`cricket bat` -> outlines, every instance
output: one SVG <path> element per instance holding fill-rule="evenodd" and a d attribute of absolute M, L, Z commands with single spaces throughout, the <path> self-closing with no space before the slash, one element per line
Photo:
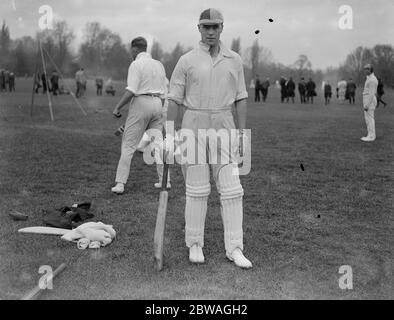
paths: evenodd
<path fill-rule="evenodd" d="M 38 234 L 57 235 L 63 235 L 71 231 L 72 230 L 67 229 L 50 227 L 42 226 L 33 226 L 35 227 L 31 227 L 23 228 L 18 230 L 19 233 L 29 233 Z"/>
<path fill-rule="evenodd" d="M 163 258 L 164 242 L 165 222 L 167 209 L 168 197 L 167 185 L 168 175 L 168 171 L 169 167 L 167 163 L 164 161 L 163 175 L 161 192 L 160 193 L 158 210 L 154 235 L 154 257 L 157 271 L 161 271 L 163 267 Z"/>

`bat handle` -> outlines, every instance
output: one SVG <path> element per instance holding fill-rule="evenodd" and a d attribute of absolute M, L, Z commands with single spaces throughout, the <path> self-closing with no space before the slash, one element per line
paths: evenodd
<path fill-rule="evenodd" d="M 166 190 L 167 188 L 168 175 L 169 169 L 169 165 L 166 160 L 167 156 L 167 153 L 164 149 L 163 152 L 163 162 L 164 166 L 163 168 L 162 185 L 162 190 Z M 163 129 L 163 136 L 165 139 L 166 135 L 166 134 Z"/>
<path fill-rule="evenodd" d="M 166 190 L 167 188 L 168 175 L 169 169 L 169 164 L 165 162 L 165 159 L 164 162 L 163 172 L 162 185 L 162 190 Z"/>

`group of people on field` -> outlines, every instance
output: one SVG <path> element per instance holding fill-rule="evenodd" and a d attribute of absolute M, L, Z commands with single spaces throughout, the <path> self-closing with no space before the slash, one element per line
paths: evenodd
<path fill-rule="evenodd" d="M 336 96 L 338 100 L 339 98 L 340 103 L 345 103 L 345 101 L 349 101 L 349 104 L 355 104 L 356 85 L 352 78 L 349 78 L 348 81 L 342 79 L 338 82 L 336 90 Z M 376 97 L 377 95 L 377 108 L 381 102 L 385 107 L 388 104 L 382 100 L 382 97 L 384 93 L 384 85 L 381 79 L 382 78 L 377 77 L 377 79 L 378 83 Z"/>
<path fill-rule="evenodd" d="M 76 73 L 75 75 L 76 87 L 76 94 L 75 94 L 77 98 L 83 97 L 86 91 L 87 87 L 87 82 L 88 78 L 85 73 L 84 68 L 81 67 Z M 104 83 L 104 79 L 101 77 L 97 77 L 95 80 L 96 92 L 97 96 L 102 96 L 103 91 L 103 87 L 105 87 L 105 92 L 113 96 L 115 95 L 116 91 L 114 87 L 112 79 L 110 78 Z"/>
<path fill-rule="evenodd" d="M 10 92 L 14 92 L 15 90 L 15 76 L 14 72 L 10 71 L 6 69 L 0 69 L 0 92 L 5 92 L 9 91 Z"/>
<path fill-rule="evenodd" d="M 254 89 L 255 91 L 255 102 L 260 102 L 261 100 L 264 102 L 265 102 L 268 94 L 268 89 L 270 86 L 270 79 L 268 78 L 266 78 L 266 80 L 262 82 L 257 74 L 254 80 L 252 79 L 250 87 Z"/>
<path fill-rule="evenodd" d="M 317 96 L 316 87 L 316 83 L 310 78 L 306 83 L 305 78 L 302 77 L 297 87 L 292 77 L 287 78 L 283 76 L 277 82 L 277 86 L 280 90 L 281 96 L 281 102 L 288 102 L 291 100 L 294 104 L 296 88 L 298 89 L 301 104 L 309 103 L 313 103 L 313 98 Z M 349 104 L 355 104 L 355 100 L 357 85 L 350 77 L 347 81 L 343 79 L 338 82 L 336 88 L 336 97 L 340 103 L 344 103 L 349 100 Z M 254 80 L 253 78 L 249 87 L 255 90 L 254 102 L 261 102 L 261 94 L 262 96 L 262 101 L 265 103 L 270 85 L 269 77 L 262 83 L 258 75 L 256 75 Z M 332 87 L 329 81 L 323 81 L 322 86 L 323 94 L 324 92 L 325 105 L 329 104 L 332 97 L 333 91 Z M 384 91 L 382 79 L 378 78 L 377 97 L 377 108 L 381 102 L 385 107 L 387 104 L 382 98 Z"/>
<path fill-rule="evenodd" d="M 306 82 L 303 76 L 297 86 L 292 77 L 287 78 L 282 76 L 278 82 L 278 88 L 280 89 L 281 97 L 281 102 L 288 102 L 291 100 L 294 104 L 295 100 L 295 94 L 297 88 L 298 90 L 301 104 L 308 103 L 313 103 L 313 99 L 316 95 L 316 86 L 315 82 L 311 78 Z"/>
<path fill-rule="evenodd" d="M 47 94 L 45 93 L 50 92 L 55 96 L 62 94 L 69 94 L 69 92 L 65 89 L 63 85 L 60 85 L 60 77 L 59 73 L 55 70 L 53 71 L 52 71 L 50 75 L 45 72 L 37 72 L 35 76 L 34 87 L 35 93 L 39 93 L 39 89 L 42 88 L 42 94 Z"/>

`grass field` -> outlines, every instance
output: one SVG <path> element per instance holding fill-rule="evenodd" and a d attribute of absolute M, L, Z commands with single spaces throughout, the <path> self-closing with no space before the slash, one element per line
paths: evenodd
<path fill-rule="evenodd" d="M 68 264 L 66 270 L 55 279 L 53 289 L 43 292 L 42 299 L 394 299 L 393 260 L 394 226 L 394 92 L 388 92 L 384 97 L 390 106 L 376 110 L 377 140 L 371 144 L 359 141 L 366 131 L 358 92 L 355 106 L 340 105 L 334 100 L 330 106 L 323 106 L 321 94 L 314 105 L 280 104 L 277 90 L 271 89 L 266 105 L 249 102 L 248 127 L 252 129 L 252 167 L 250 175 L 240 177 L 244 188 L 244 227 L 245 255 L 252 260 L 254 267 L 246 271 L 237 268 L 225 258 L 223 231 L 216 188 L 212 188 L 207 215 L 204 252 L 207 262 L 203 265 L 194 265 L 188 262 L 188 252 L 184 242 L 184 220 L 185 190 L 180 167 L 172 168 L 172 187 L 170 191 L 165 240 L 165 268 L 160 274 L 155 271 L 153 263 L 153 236 L 159 192 L 152 187 L 157 179 L 155 166 L 144 165 L 141 154 L 136 154 L 133 160 L 129 184 L 123 197 L 110 193 L 120 152 L 120 138 L 113 133 L 125 119 L 113 120 L 111 113 L 122 92 L 123 84 L 117 83 L 117 96 L 97 98 L 92 85 L 88 88 L 87 97 L 80 100 L 88 115 L 84 116 L 70 96 L 53 97 L 55 122 L 50 121 L 46 97 L 40 93 L 35 99 L 36 103 L 30 118 L 31 80 L 18 79 L 16 94 L 0 93 L 0 299 L 18 299 L 39 282 L 39 267 L 46 264 L 55 268 L 63 262 Z M 96 250 L 78 250 L 75 244 L 64 242 L 55 236 L 17 234 L 19 228 L 42 224 L 44 211 L 83 201 L 92 201 L 95 220 L 113 225 L 119 236 L 110 246 Z M 343 265 L 351 265 L 353 272 L 353 290 L 339 289 L 339 269 Z M 13 209 L 28 214 L 30 220 L 17 222 L 7 216 Z"/>

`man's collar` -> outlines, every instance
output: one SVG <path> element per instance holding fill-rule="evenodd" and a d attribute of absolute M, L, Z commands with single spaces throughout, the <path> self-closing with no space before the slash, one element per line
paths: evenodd
<path fill-rule="evenodd" d="M 142 58 L 151 58 L 151 54 L 147 52 L 141 52 L 136 56 L 135 60 Z"/>
<path fill-rule="evenodd" d="M 225 57 L 232 58 L 233 56 L 231 52 L 227 49 L 221 41 L 219 41 L 219 54 L 221 54 Z M 210 46 L 206 44 L 201 41 L 199 43 L 200 48 L 204 51 L 208 53 L 209 53 L 209 50 Z"/>

